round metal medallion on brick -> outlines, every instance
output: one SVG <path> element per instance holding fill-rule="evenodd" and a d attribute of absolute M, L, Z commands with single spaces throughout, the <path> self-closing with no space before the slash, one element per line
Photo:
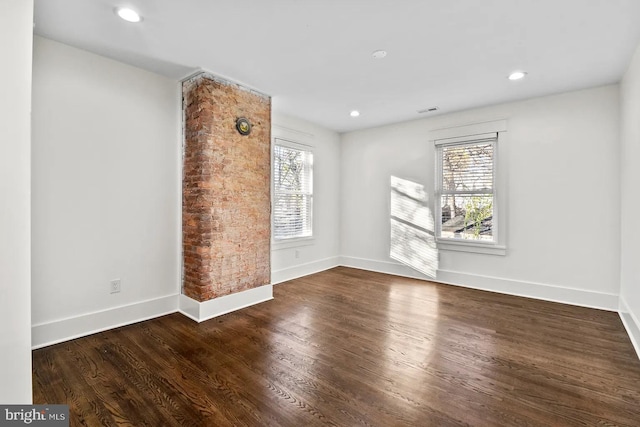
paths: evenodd
<path fill-rule="evenodd" d="M 248 119 L 244 118 L 245 117 L 241 117 L 236 120 L 236 128 L 240 134 L 245 135 L 249 135 L 251 131 L 251 124 Z"/>

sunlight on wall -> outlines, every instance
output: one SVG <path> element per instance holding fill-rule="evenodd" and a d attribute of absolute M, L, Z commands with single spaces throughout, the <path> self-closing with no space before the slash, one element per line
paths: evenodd
<path fill-rule="evenodd" d="M 390 257 L 395 260 L 431 278 L 435 278 L 438 265 L 438 253 L 435 238 L 435 225 L 433 216 L 427 205 L 428 197 L 423 185 L 391 175 L 390 184 L 390 226 L 391 234 Z"/>

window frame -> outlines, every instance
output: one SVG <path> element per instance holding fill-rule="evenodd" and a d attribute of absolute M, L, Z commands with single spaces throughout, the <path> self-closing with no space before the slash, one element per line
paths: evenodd
<path fill-rule="evenodd" d="M 282 249 L 310 245 L 314 244 L 315 237 L 314 232 L 315 228 L 314 223 L 314 159 L 309 167 L 310 173 L 310 189 L 309 194 L 310 198 L 309 221 L 311 234 L 307 236 L 300 236 L 284 238 L 276 238 L 274 232 L 271 233 L 271 238 L 272 248 L 277 249 Z M 271 214 L 271 222 L 272 230 L 275 230 L 275 202 L 277 195 L 274 177 L 275 163 L 275 152 L 276 146 L 297 150 L 310 153 L 313 159 L 315 158 L 314 147 L 300 142 L 274 135 L 272 147 L 272 175 L 271 183 L 272 191 Z"/>
<path fill-rule="evenodd" d="M 440 250 L 457 251 L 496 255 L 506 255 L 506 176 L 502 159 L 505 153 L 506 143 L 506 120 L 482 123 L 437 130 L 431 133 L 431 139 L 434 145 L 435 157 L 435 181 L 434 204 L 436 244 Z M 493 208 L 492 231 L 493 241 L 488 241 L 442 237 L 442 215 L 443 173 L 442 162 L 443 148 L 448 146 L 465 145 L 487 142 L 492 140 L 493 148 Z"/>

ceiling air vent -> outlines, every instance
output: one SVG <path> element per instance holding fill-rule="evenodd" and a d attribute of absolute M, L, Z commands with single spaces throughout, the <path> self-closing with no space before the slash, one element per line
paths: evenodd
<path fill-rule="evenodd" d="M 425 109 L 416 111 L 421 114 L 424 113 L 431 113 L 439 110 L 439 107 L 435 106 L 433 107 L 432 107 Z"/>

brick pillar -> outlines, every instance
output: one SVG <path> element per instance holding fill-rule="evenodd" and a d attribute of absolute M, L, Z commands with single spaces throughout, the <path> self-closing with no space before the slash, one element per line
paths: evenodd
<path fill-rule="evenodd" d="M 204 73 L 183 82 L 184 135 L 185 139 L 183 173 L 183 251 L 184 271 L 183 294 L 200 302 L 264 285 L 270 283 L 270 156 L 271 102 L 269 97 Z M 246 117 L 252 124 L 251 134 L 243 136 L 236 129 L 237 117 Z"/>

